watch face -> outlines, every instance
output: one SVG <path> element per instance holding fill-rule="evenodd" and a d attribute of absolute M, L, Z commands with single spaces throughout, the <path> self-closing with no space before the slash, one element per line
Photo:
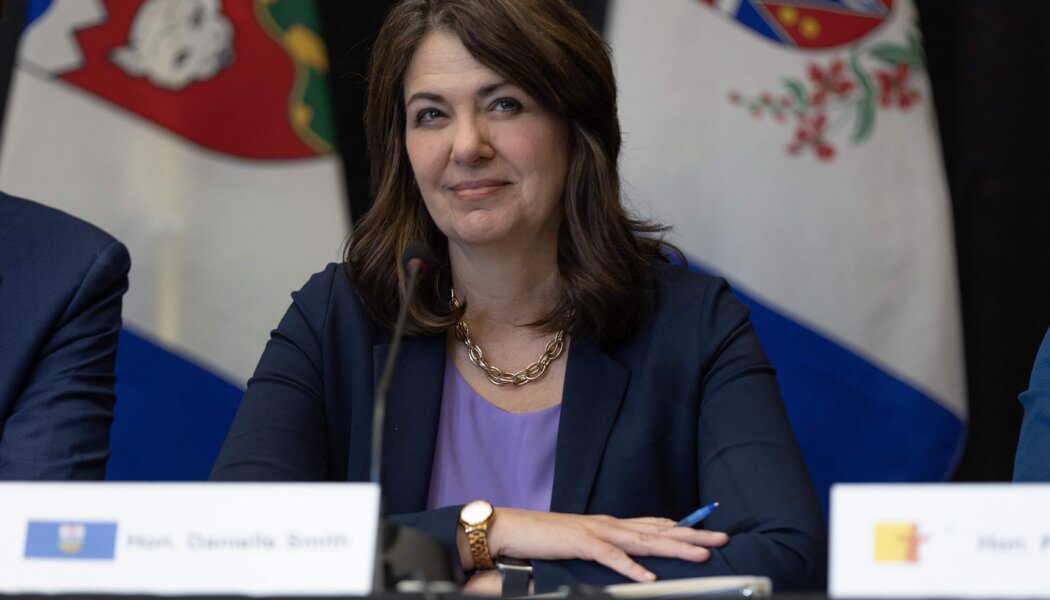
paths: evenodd
<path fill-rule="evenodd" d="M 473 525 L 482 523 L 489 519 L 493 512 L 493 508 L 489 502 L 482 500 L 475 500 L 464 506 L 461 512 L 461 519 L 466 523 Z"/>

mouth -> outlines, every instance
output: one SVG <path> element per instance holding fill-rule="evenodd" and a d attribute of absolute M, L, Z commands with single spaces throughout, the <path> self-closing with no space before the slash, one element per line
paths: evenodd
<path fill-rule="evenodd" d="M 448 187 L 457 197 L 463 199 L 474 199 L 487 197 L 498 193 L 511 184 L 503 180 L 486 179 L 484 180 L 475 180 L 463 181 Z"/>

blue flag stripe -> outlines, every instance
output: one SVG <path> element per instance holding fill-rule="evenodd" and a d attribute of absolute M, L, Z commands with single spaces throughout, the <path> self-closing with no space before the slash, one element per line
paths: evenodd
<path fill-rule="evenodd" d="M 50 8 L 53 0 L 30 0 L 26 9 L 25 26 L 27 27 L 31 24 Z"/>
<path fill-rule="evenodd" d="M 107 465 L 107 480 L 131 480 L 192 481 L 206 479 L 224 440 L 243 394 L 243 389 L 209 371 L 198 364 L 167 349 L 124 327 L 120 336 L 116 369 L 117 374 L 115 416 L 111 434 L 112 455 Z"/>
<path fill-rule="evenodd" d="M 751 319 L 772 365 L 777 369 L 777 379 L 786 408 L 825 510 L 831 485 L 837 482 L 906 482 L 941 481 L 950 477 L 961 455 L 965 438 L 965 423 L 934 399 L 856 354 L 775 310 L 735 286 L 734 293 L 751 311 Z M 704 272 L 712 272 L 696 265 L 690 258 L 690 268 Z"/>

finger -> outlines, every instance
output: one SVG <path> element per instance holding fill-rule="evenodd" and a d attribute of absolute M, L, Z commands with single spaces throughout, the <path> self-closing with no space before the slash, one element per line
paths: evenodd
<path fill-rule="evenodd" d="M 644 524 L 633 524 L 626 528 L 636 531 L 659 535 L 698 546 L 707 547 L 720 547 L 729 542 L 729 537 L 726 533 L 706 530 L 695 530 L 683 527 L 672 527 Z"/>
<path fill-rule="evenodd" d="M 658 556 L 672 558 L 677 558 L 694 562 L 702 562 L 710 558 L 710 553 L 706 548 L 659 533 L 640 532 L 622 528 L 611 527 L 601 532 L 601 538 L 629 554 L 637 556 Z"/>
<path fill-rule="evenodd" d="M 492 570 L 487 571 L 480 571 L 468 579 L 463 588 L 464 595 L 477 595 L 493 597 L 499 596 L 502 590 L 502 580 L 501 575 L 498 571 Z"/>
<path fill-rule="evenodd" d="M 632 531 L 656 534 L 660 534 L 671 527 L 662 522 L 652 522 L 629 520 L 615 520 L 607 523 L 609 525 Z"/>
<path fill-rule="evenodd" d="M 606 515 L 589 515 L 585 517 L 589 522 L 584 524 L 587 529 L 593 532 L 606 527 L 612 527 L 647 533 L 658 534 L 666 527 L 651 521 L 647 518 L 633 519 L 622 519 Z"/>
<path fill-rule="evenodd" d="M 708 547 L 719 547 L 725 545 L 729 540 L 728 535 L 722 532 L 694 529 L 687 527 L 677 527 L 673 520 L 653 517 L 643 517 L 630 519 L 618 520 L 615 524 L 627 528 L 650 533 L 657 533 L 696 545 Z"/>
<path fill-rule="evenodd" d="M 595 561 L 637 582 L 650 582 L 656 579 L 655 575 L 634 560 L 620 548 L 612 544 L 595 539 L 588 545 L 584 558 Z"/>
<path fill-rule="evenodd" d="M 670 519 L 655 517 L 641 517 L 637 518 L 634 518 L 622 520 L 627 523 L 638 524 L 654 525 L 658 527 L 672 527 L 676 525 L 676 522 Z"/>
<path fill-rule="evenodd" d="M 682 527 L 674 527 L 662 531 L 661 535 L 698 546 L 709 547 L 720 547 L 725 545 L 729 541 L 729 537 L 726 533 L 706 530 L 698 530 Z"/>

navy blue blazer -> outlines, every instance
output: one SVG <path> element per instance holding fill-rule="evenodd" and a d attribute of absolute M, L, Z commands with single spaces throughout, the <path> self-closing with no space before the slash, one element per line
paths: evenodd
<path fill-rule="evenodd" d="M 114 407 L 114 367 L 121 316 L 122 296 L 127 289 L 130 260 L 126 247 L 100 229 L 60 211 L 0 193 L 0 479 L 34 480 L 45 479 L 102 479 L 109 454 L 109 433 Z"/>
<path fill-rule="evenodd" d="M 570 345 L 558 435 L 551 511 L 624 517 L 656 516 L 679 519 L 703 504 L 718 500 L 722 505 L 704 524 L 706 528 L 728 532 L 732 540 L 701 565 L 672 559 L 640 558 L 660 579 L 729 574 L 770 575 L 778 590 L 820 587 L 825 563 L 825 535 L 822 511 L 779 397 L 775 377 L 749 321 L 747 309 L 735 300 L 724 281 L 661 263 L 655 266 L 656 286 L 647 296 L 643 322 L 632 338 L 614 348 L 602 348 L 585 336 L 575 337 Z M 368 480 L 374 387 L 388 351 L 390 333 L 376 325 L 364 312 L 343 266 L 331 265 L 293 295 L 293 302 L 266 347 L 211 476 L 220 480 Z M 425 511 L 442 397 L 446 337 L 438 335 L 405 339 L 387 407 L 382 475 L 386 507 L 392 521 L 426 530 L 454 548 L 459 506 Z M 603 584 L 625 581 L 621 576 L 595 562 L 573 561 L 533 561 L 538 592 L 577 582 Z"/>

